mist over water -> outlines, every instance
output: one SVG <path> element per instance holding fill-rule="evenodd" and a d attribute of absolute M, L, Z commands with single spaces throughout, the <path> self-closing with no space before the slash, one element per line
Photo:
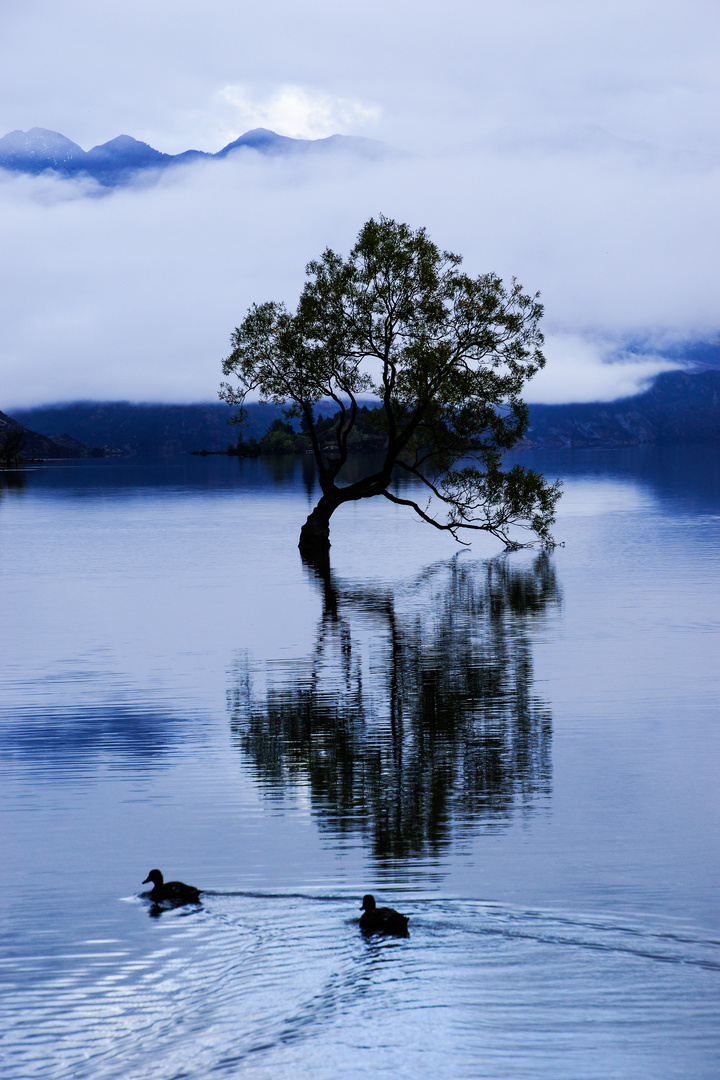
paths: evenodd
<path fill-rule="evenodd" d="M 718 901 L 717 557 L 720 487 L 716 457 L 697 449 L 533 454 L 531 464 L 564 481 L 555 552 L 499 555 L 493 541 L 480 541 L 467 553 L 391 505 L 346 507 L 334 519 L 330 571 L 319 574 L 302 565 L 295 544 L 316 483 L 305 459 L 88 460 L 0 473 L 2 695 L 0 753 L 3 870 L 0 1055 L 3 1077 L 24 1078 L 346 1077 L 704 1078 L 717 1075 L 720 959 Z M 138 894 L 151 866 L 205 890 L 201 906 L 156 913 Z M 364 939 L 358 928 L 360 897 L 368 890 L 410 916 L 409 939 Z"/>
<path fill-rule="evenodd" d="M 74 400 L 191 402 L 216 400 L 220 359 L 228 354 L 230 336 L 252 303 L 276 300 L 295 308 L 309 262 L 330 246 L 345 258 L 366 219 L 381 214 L 426 230 L 438 247 L 461 254 L 468 274 L 496 273 L 508 283 L 515 276 L 529 294 L 542 293 L 548 365 L 528 386 L 528 400 L 547 402 L 608 400 L 641 391 L 655 374 L 676 364 L 668 355 L 695 341 L 716 340 L 718 328 L 711 237 L 716 230 L 717 158 L 699 166 L 657 154 L 646 160 L 619 139 L 588 143 L 571 135 L 557 145 L 487 138 L 447 147 L 436 130 L 409 154 L 398 144 L 377 162 L 350 154 L 264 158 L 253 152 L 180 167 L 105 195 L 91 189 L 95 182 L 0 174 L 0 241 L 6 253 L 0 277 L 6 301 L 5 331 L 0 354 L 4 373 L 2 410 Z"/>

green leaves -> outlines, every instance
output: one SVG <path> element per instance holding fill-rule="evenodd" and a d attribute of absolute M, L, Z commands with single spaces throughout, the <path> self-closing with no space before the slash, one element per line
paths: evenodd
<path fill-rule="evenodd" d="M 457 529 L 468 528 L 490 532 L 503 541 L 508 548 L 523 546 L 513 538 L 513 531 L 519 529 L 534 533 L 545 546 L 553 545 L 550 528 L 555 519 L 555 508 L 561 494 L 560 482 L 547 486 L 541 473 L 517 464 L 504 473 L 493 463 L 482 473 L 474 466 L 448 471 L 441 484 L 443 495 L 450 507 L 448 518 L 451 532 L 457 536 Z"/>
<path fill-rule="evenodd" d="M 541 475 L 517 466 L 504 474 L 499 469 L 500 452 L 518 442 L 527 427 L 527 411 L 520 396 L 523 386 L 545 363 L 539 326 L 542 310 L 538 295 L 526 295 L 514 278 L 508 287 L 492 272 L 473 278 L 461 271 L 461 257 L 438 248 L 425 233 L 381 216 L 365 223 L 347 260 L 329 249 L 306 266 L 307 280 L 294 315 L 274 301 L 253 306 L 232 336 L 233 351 L 223 364 L 223 374 L 236 377 L 237 385 L 222 383 L 220 397 L 242 408 L 247 393 L 257 393 L 261 400 L 288 405 L 289 414 L 300 418 L 311 440 L 324 494 L 337 503 L 387 492 L 397 466 L 416 477 L 449 512 L 444 522 L 423 511 L 412 500 L 392 498 L 412 506 L 426 520 L 457 535 L 461 529 L 484 529 L 511 544 L 509 528 L 527 529 L 547 543 L 560 488 L 546 485 Z M 384 459 L 381 466 L 359 480 L 338 486 L 358 416 L 358 395 L 373 393 L 383 409 Z M 314 408 L 322 398 L 334 400 L 339 412 L 331 457 L 317 436 Z M 462 458 L 476 462 L 456 470 Z"/>

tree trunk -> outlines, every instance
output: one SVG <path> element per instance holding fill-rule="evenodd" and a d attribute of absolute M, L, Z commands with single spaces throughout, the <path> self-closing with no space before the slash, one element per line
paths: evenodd
<path fill-rule="evenodd" d="M 300 550 L 304 558 L 313 563 L 318 561 L 322 562 L 327 558 L 330 546 L 329 533 L 329 526 L 330 518 L 341 501 L 331 495 L 323 495 L 308 517 L 301 530 L 299 544 Z"/>

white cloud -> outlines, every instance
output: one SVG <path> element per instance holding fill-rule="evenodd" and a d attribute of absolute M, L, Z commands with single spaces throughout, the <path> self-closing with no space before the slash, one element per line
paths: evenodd
<path fill-rule="evenodd" d="M 642 392 L 658 373 L 678 368 L 678 364 L 658 355 L 633 354 L 618 349 L 617 342 L 601 341 L 578 335 L 556 335 L 547 336 L 545 350 L 547 365 L 532 381 L 523 396 L 530 403 L 573 403 L 585 401 L 608 401 Z"/>
<path fill-rule="evenodd" d="M 668 148 L 717 144 L 719 4 L 714 0 L 591 0 L 581 3 L 558 0 L 458 0 L 350 0 L 342 5 L 333 0 L 268 0 L 258 5 L 238 4 L 236 0 L 136 0 L 25 0 L 0 6 L 0 131 L 37 125 L 58 129 L 86 147 L 123 132 L 156 140 L 162 150 L 220 149 L 209 143 L 228 117 L 217 88 L 242 85 L 253 102 L 272 97 L 278 87 L 301 87 L 315 95 L 380 106 L 382 112 L 371 135 L 404 146 L 424 146 L 428 139 L 457 142 L 507 127 L 548 122 L 594 124 L 624 138 L 646 140 Z"/>
<path fill-rule="evenodd" d="M 231 105 L 235 113 L 235 131 L 243 131 L 258 127 L 263 127 L 294 138 L 311 139 L 326 137 L 340 131 L 354 131 L 378 119 L 381 111 L 378 107 L 297 86 L 283 86 L 262 97 L 254 93 L 250 87 L 237 85 L 224 87 L 218 94 L 220 100 Z"/>
<path fill-rule="evenodd" d="M 545 304 L 549 362 L 527 394 L 530 400 L 607 399 L 632 392 L 664 365 L 653 353 L 654 342 L 710 334 L 720 323 L 714 279 L 719 171 L 689 172 L 650 170 L 631 159 L 506 154 L 487 145 L 461 154 L 369 161 L 343 154 L 331 159 L 264 158 L 254 154 L 187 167 L 162 176 L 157 184 L 88 198 L 84 186 L 47 177 L 14 179 L 0 186 L 0 290 L 5 306 L 0 356 L 4 378 L 0 408 L 79 397 L 148 400 L 208 400 L 214 398 L 230 333 L 253 301 L 275 298 L 294 304 L 304 281 L 304 264 L 328 245 L 347 253 L 364 219 L 381 212 L 427 229 L 436 242 L 463 255 L 469 273 L 494 270 L 506 279 L 515 274 L 528 290 L 540 290 Z M 649 342 L 641 358 L 622 353 L 628 340 Z"/>
<path fill-rule="evenodd" d="M 230 332 L 253 300 L 276 297 L 295 303 L 305 263 L 328 244 L 346 253 L 364 219 L 380 212 L 428 229 L 435 242 L 463 254 L 469 272 L 495 271 L 543 294 L 549 363 L 527 396 L 558 400 L 630 393 L 662 363 L 654 356 L 663 341 L 716 335 L 720 324 L 715 253 L 720 247 L 720 141 L 718 137 L 720 8 L 715 0 L 510 0 L 449 0 L 444 6 L 425 0 L 308 0 L 302 5 L 279 0 L 248 6 L 229 0 L 127 0 L 121 6 L 109 0 L 23 0 L 0 11 L 0 130 L 50 126 L 87 147 L 125 132 L 169 152 L 218 149 L 248 127 L 265 126 L 304 138 L 340 132 L 372 135 L 416 155 L 370 163 L 353 159 L 219 161 L 166 175 L 156 185 L 94 198 L 97 188 L 47 178 L 5 178 L 0 187 L 1 407 L 73 397 L 122 397 L 171 400 L 212 399 Z M 648 342 L 643 358 L 615 362 L 629 341 Z"/>

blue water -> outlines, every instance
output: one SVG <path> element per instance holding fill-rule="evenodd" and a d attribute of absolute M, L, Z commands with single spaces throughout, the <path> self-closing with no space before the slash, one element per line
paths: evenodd
<path fill-rule="evenodd" d="M 331 578 L 323 581 L 301 565 L 295 543 L 314 490 L 313 472 L 304 460 L 242 461 L 226 458 L 67 462 L 0 474 L 1 595 L 0 756 L 3 866 L 0 1037 L 3 1078 L 347 1077 L 532 1078 L 708 1078 L 719 1076 L 720 948 L 718 837 L 720 465 L 714 452 L 693 449 L 535 454 L 531 462 L 565 484 L 554 552 L 502 555 L 489 539 L 464 552 L 390 504 L 342 508 L 332 526 Z M 152 866 L 206 890 L 201 905 L 153 915 L 140 884 Z M 368 890 L 410 915 L 409 939 L 364 939 L 357 926 L 360 898 Z"/>

